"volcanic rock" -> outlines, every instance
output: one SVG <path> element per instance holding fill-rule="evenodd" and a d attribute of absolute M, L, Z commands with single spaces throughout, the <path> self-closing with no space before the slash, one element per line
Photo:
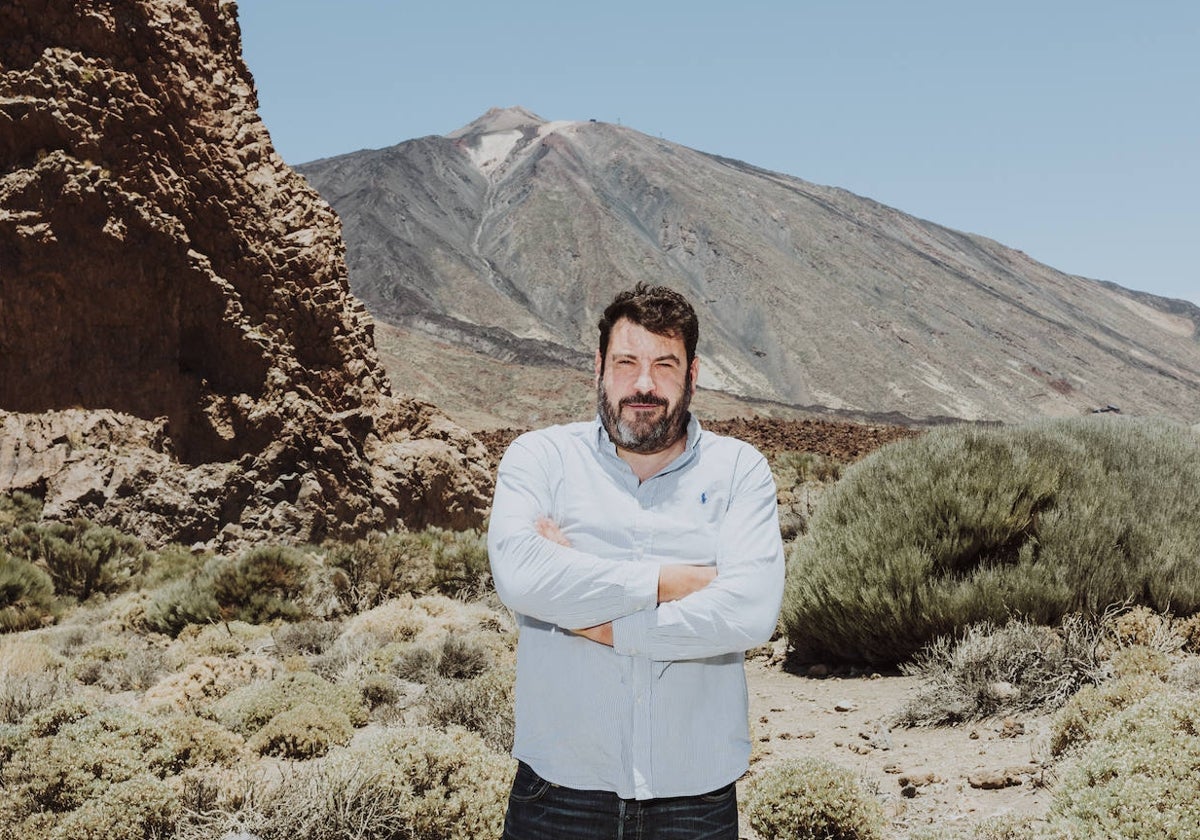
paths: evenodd
<path fill-rule="evenodd" d="M 44 497 L 46 516 L 84 516 L 129 527 L 149 543 L 264 534 L 303 540 L 350 536 L 399 524 L 478 525 L 491 487 L 484 449 L 430 405 L 394 397 L 374 346 L 371 318 L 349 293 L 340 224 L 330 207 L 279 158 L 260 119 L 252 79 L 243 62 L 235 4 L 218 0 L 129 0 L 81 6 L 67 0 L 35 0 L 0 5 L 0 408 L 0 492 L 27 490 Z"/>

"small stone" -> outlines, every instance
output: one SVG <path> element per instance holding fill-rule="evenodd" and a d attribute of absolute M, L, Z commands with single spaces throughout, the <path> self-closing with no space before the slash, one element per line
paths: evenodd
<path fill-rule="evenodd" d="M 853 701 L 846 699 L 838 701 L 834 706 L 834 710 L 838 712 L 852 712 L 857 710 L 858 706 Z"/>

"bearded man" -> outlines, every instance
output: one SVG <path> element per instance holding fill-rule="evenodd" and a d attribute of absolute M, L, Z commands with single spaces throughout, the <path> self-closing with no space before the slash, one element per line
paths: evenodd
<path fill-rule="evenodd" d="M 763 456 L 746 443 L 704 431 L 689 410 L 699 371 L 697 317 L 687 299 L 668 288 L 639 286 L 618 295 L 602 314 L 595 360 L 598 419 L 526 433 L 512 443 L 500 465 L 488 536 L 489 555 L 498 596 L 516 613 L 519 628 L 514 755 L 519 761 L 505 819 L 505 840 L 592 840 L 599 837 L 650 840 L 737 840 L 736 780 L 747 770 L 750 748 L 743 652 L 771 638 L 783 593 L 783 557 L 773 477 Z"/>

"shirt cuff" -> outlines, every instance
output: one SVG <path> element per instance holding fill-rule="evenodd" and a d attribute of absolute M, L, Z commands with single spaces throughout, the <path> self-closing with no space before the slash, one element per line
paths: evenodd
<path fill-rule="evenodd" d="M 613 640 L 613 649 L 617 654 L 629 656 L 644 656 L 649 632 L 656 622 L 656 608 L 642 610 L 616 619 L 612 622 Z"/>

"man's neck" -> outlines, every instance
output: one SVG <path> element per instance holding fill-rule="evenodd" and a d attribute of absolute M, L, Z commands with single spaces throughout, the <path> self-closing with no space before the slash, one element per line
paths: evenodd
<path fill-rule="evenodd" d="M 657 473 L 674 460 L 686 449 L 687 441 L 686 433 L 667 448 L 654 453 L 636 453 L 617 446 L 617 453 L 631 468 L 639 482 L 643 482 Z"/>

